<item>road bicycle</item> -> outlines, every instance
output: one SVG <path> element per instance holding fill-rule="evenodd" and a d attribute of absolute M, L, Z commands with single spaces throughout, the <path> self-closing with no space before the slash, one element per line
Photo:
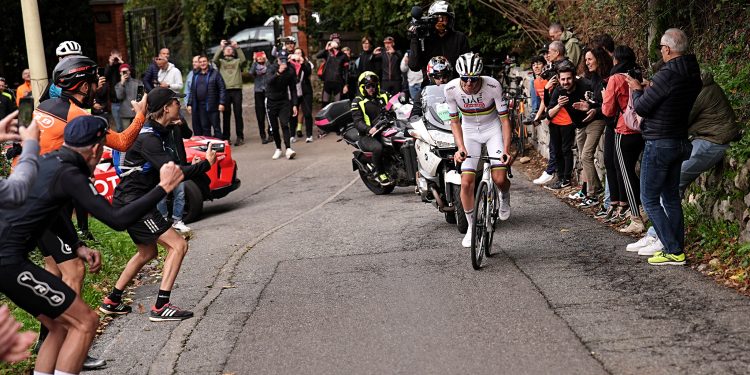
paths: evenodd
<path fill-rule="evenodd" d="M 474 217 L 472 229 L 471 254 L 471 259 L 472 267 L 476 270 L 481 269 L 484 256 L 491 257 L 491 247 L 497 222 L 498 222 L 500 199 L 500 192 L 491 177 L 491 160 L 497 160 L 505 163 L 508 159 L 501 157 L 491 157 L 483 155 L 478 157 L 472 157 L 484 161 L 482 177 L 476 192 L 473 216 Z M 499 166 L 507 168 L 507 175 L 509 179 L 513 177 L 510 166 L 503 164 Z"/>
<path fill-rule="evenodd" d="M 505 88 L 504 95 L 507 102 L 509 114 L 509 119 L 511 126 L 511 143 L 515 149 L 514 158 L 525 156 L 526 146 L 529 135 L 525 125 L 523 123 L 526 113 L 526 100 L 530 98 L 524 94 L 523 88 L 520 84 L 523 77 L 515 77 L 515 88 Z"/>

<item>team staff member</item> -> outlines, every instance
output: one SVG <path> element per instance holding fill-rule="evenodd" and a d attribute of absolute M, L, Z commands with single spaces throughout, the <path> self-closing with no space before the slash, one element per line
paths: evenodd
<path fill-rule="evenodd" d="M 451 62 L 456 61 L 460 55 L 469 52 L 469 45 L 467 37 L 464 33 L 454 30 L 455 18 L 455 14 L 451 5 L 446 1 L 440 0 L 432 3 L 428 10 L 427 15 L 436 18 L 435 31 L 421 43 L 419 37 L 410 29 L 410 33 L 411 38 L 410 49 L 412 52 L 408 63 L 409 67 L 412 71 L 423 71 L 423 85 L 429 81 L 425 70 L 431 58 L 437 56 L 444 56 Z M 421 49 L 424 44 L 424 50 Z"/>
<path fill-rule="evenodd" d="M 126 207 L 114 208 L 101 195 L 91 193 L 96 191 L 90 179 L 94 169 L 101 159 L 108 127 L 106 120 L 92 116 L 80 116 L 65 126 L 63 147 L 41 158 L 37 180 L 32 186 L 26 202 L 21 208 L 0 209 L 0 292 L 37 319 L 49 329 L 49 335 L 42 345 L 36 360 L 35 372 L 45 374 L 60 373 L 77 374 L 80 370 L 98 326 L 99 318 L 74 291 L 59 278 L 37 266 L 27 258 L 36 245 L 36 240 L 48 229 L 63 240 L 77 256 L 87 262 L 91 272 L 97 272 L 101 266 L 99 253 L 86 247 L 79 241 L 70 221 L 69 211 L 63 209 L 72 202 L 83 207 L 95 217 L 116 230 L 123 230 L 147 212 L 182 180 L 182 171 L 171 162 L 160 170 L 160 183 Z"/>
<path fill-rule="evenodd" d="M 173 137 L 168 136 L 171 130 L 180 119 L 180 99 L 185 96 L 167 88 L 159 87 L 152 90 L 148 95 L 148 120 L 132 148 L 125 154 L 120 183 L 116 188 L 112 203 L 114 207 L 127 207 L 156 186 L 159 182 L 157 172 L 162 166 L 173 163 L 182 164 Z M 157 243 L 165 247 L 168 253 L 163 269 L 161 285 L 155 303 L 150 312 L 149 319 L 153 321 L 184 320 L 194 316 L 191 311 L 183 310 L 170 303 L 171 292 L 183 259 L 187 252 L 188 246 L 184 238 L 166 221 L 157 208 L 155 202 L 149 211 L 144 212 L 140 220 L 127 227 L 127 231 L 137 247 L 137 252 L 129 261 L 117 281 L 111 293 L 104 300 L 99 310 L 107 314 L 126 314 L 133 310 L 122 302 L 122 296 L 127 285 L 145 265 L 158 256 Z M 193 179 L 208 171 L 216 161 L 216 153 L 209 145 L 205 160 L 196 164 L 180 166 L 186 179 Z"/>

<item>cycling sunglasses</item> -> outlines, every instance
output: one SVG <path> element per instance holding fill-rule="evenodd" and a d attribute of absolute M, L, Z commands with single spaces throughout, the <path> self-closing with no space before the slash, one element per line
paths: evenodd
<path fill-rule="evenodd" d="M 365 84 L 364 87 L 366 89 L 377 89 L 377 84 Z"/>
<path fill-rule="evenodd" d="M 460 79 L 464 82 L 476 82 L 478 81 L 480 77 L 476 76 L 461 76 Z"/>

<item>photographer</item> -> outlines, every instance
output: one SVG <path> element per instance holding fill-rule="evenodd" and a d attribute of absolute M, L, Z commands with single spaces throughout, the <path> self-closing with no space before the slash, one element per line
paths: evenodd
<path fill-rule="evenodd" d="M 322 77 L 324 83 L 322 97 L 322 106 L 325 107 L 328 103 L 341 100 L 341 94 L 347 94 L 349 89 L 345 86 L 348 78 L 348 66 L 349 60 L 347 56 L 339 50 L 339 42 L 332 40 L 327 42 L 325 49 L 316 54 L 316 58 L 325 60 Z"/>
<path fill-rule="evenodd" d="M 242 104 L 243 100 L 242 89 L 242 67 L 246 61 L 246 57 L 236 41 L 230 40 L 221 40 L 222 49 L 217 51 L 212 60 L 216 65 L 225 83 L 226 97 L 226 107 L 223 113 L 223 124 L 222 131 L 224 140 L 230 141 L 231 135 L 231 130 L 230 123 L 232 115 L 234 113 L 236 136 L 235 147 L 244 144 L 244 124 L 242 116 Z"/>
<path fill-rule="evenodd" d="M 404 85 L 404 78 L 400 66 L 403 55 L 395 49 L 394 38 L 389 36 L 384 39 L 384 48 L 378 47 L 373 51 L 372 62 L 380 63 L 381 67 L 380 77 L 381 89 L 392 96 L 407 89 Z"/>
<path fill-rule="evenodd" d="M 138 87 L 141 86 L 140 82 L 131 77 L 130 65 L 126 64 L 121 64 L 119 69 L 120 71 L 120 79 L 115 86 L 116 99 L 118 100 L 117 113 L 114 112 L 115 106 L 113 102 L 113 117 L 122 119 L 122 122 L 116 120 L 117 131 L 124 131 L 123 122 L 127 128 L 135 117 L 135 111 L 130 103 L 132 101 L 137 101 L 137 95 Z"/>
<path fill-rule="evenodd" d="M 469 43 L 465 34 L 454 30 L 455 16 L 452 6 L 446 1 L 440 0 L 432 3 L 428 9 L 427 16 L 418 19 L 415 17 L 409 28 L 409 34 L 411 38 L 410 49 L 413 54 L 409 60 L 409 68 L 413 71 L 423 71 L 423 82 L 427 82 L 426 67 L 431 58 L 437 56 L 445 56 L 451 64 L 456 61 L 460 55 L 469 52 Z M 421 14 L 421 10 L 416 12 L 412 9 L 412 15 Z"/>

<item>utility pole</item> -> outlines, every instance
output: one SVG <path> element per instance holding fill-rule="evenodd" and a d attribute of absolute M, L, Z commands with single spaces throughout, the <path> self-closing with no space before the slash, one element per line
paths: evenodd
<path fill-rule="evenodd" d="M 37 0 L 21 0 L 27 55 L 31 77 L 32 94 L 34 98 L 35 106 L 37 106 L 40 98 L 48 83 L 46 63 L 44 52 Z"/>

